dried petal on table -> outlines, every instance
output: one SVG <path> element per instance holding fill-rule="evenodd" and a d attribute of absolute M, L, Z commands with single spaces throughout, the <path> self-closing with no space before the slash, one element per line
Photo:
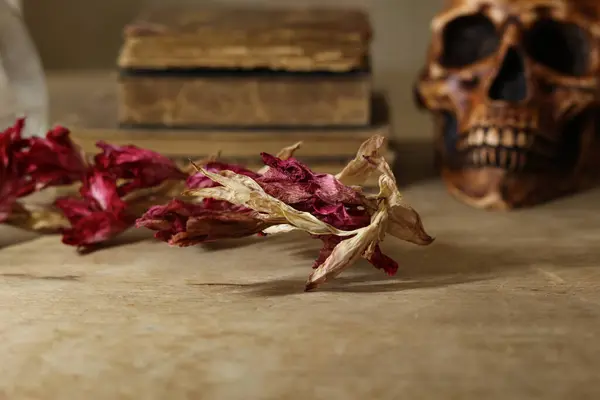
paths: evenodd
<path fill-rule="evenodd" d="M 156 152 L 131 145 L 121 146 L 110 145 L 104 142 L 98 142 L 97 146 L 103 151 L 94 157 L 95 169 L 109 173 L 119 179 L 126 180 L 123 184 L 119 185 L 118 190 L 119 195 L 123 196 L 135 190 L 157 186 L 167 180 L 183 180 L 187 178 L 187 174 L 179 169 L 172 160 Z"/>
<path fill-rule="evenodd" d="M 70 139 L 70 130 L 59 126 L 48 132 L 45 138 L 35 137 L 28 139 L 28 148 L 19 154 L 19 160 L 24 166 L 24 173 L 30 175 L 30 181 L 36 192 L 51 186 L 60 186 L 69 185 L 83 180 L 88 167 L 84 151 Z"/>
<path fill-rule="evenodd" d="M 24 166 L 20 160 L 20 153 L 27 147 L 28 143 L 26 139 L 22 138 L 22 132 L 24 125 L 24 120 L 20 119 L 12 126 L 0 133 L 0 222 L 6 221 L 9 218 L 18 199 L 33 192 L 35 187 L 24 173 Z"/>
<path fill-rule="evenodd" d="M 298 142 L 293 145 L 286 147 L 279 151 L 276 155 L 276 157 L 282 160 L 286 160 L 292 158 L 297 150 L 302 146 L 302 142 Z M 269 165 L 265 165 L 265 166 L 258 170 L 258 174 L 263 175 L 268 171 L 270 167 Z"/>
<path fill-rule="evenodd" d="M 71 141 L 69 131 L 62 127 L 57 127 L 47 133 L 45 138 L 34 137 L 26 139 L 21 136 L 25 123 L 25 119 L 18 119 L 14 125 L 0 134 L 0 221 L 15 226 L 29 230 L 54 232 L 65 226 L 66 220 L 55 207 L 44 207 L 17 203 L 17 199 L 51 186 L 66 186 L 80 181 L 84 175 L 87 165 L 84 155 L 80 148 Z"/>
<path fill-rule="evenodd" d="M 64 214 L 72 226 L 63 230 L 63 243 L 83 248 L 103 242 L 121 233 L 133 225 L 135 218 L 127 212 L 127 204 L 120 198 L 115 180 L 111 175 L 105 172 L 90 171 L 80 191 L 81 198 L 60 198 L 56 200 L 55 204 Z"/>
<path fill-rule="evenodd" d="M 169 244 L 169 245 L 183 247 L 224 239 L 241 238 L 261 233 L 264 229 L 278 223 L 265 221 L 254 211 L 228 207 L 228 203 L 209 201 L 198 204 L 187 203 L 181 200 L 173 200 L 165 205 L 151 207 L 136 223 L 136 227 L 143 227 L 157 231 L 154 237 Z"/>
<path fill-rule="evenodd" d="M 329 204 L 351 204 L 358 205 L 362 204 L 360 193 L 356 190 L 343 184 L 333 176 L 329 174 L 319 174 L 314 172 L 307 166 L 294 158 L 283 160 L 264 152 L 262 156 L 263 162 L 271 168 L 263 175 L 256 179 L 257 183 L 270 195 L 288 204 L 294 204 L 316 199 Z"/>

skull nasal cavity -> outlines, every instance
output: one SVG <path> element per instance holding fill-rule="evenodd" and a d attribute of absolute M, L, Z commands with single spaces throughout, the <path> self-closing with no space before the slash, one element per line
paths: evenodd
<path fill-rule="evenodd" d="M 501 67 L 497 75 L 491 85 L 489 91 L 489 98 L 492 100 L 500 100 L 510 102 L 516 102 L 524 100 L 527 96 L 527 82 L 525 72 L 525 66 L 523 58 L 515 48 L 510 48 L 506 54 Z"/>

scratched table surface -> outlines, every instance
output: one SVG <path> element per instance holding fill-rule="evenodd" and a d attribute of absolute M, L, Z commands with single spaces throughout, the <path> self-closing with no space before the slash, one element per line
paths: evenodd
<path fill-rule="evenodd" d="M 600 189 L 531 209 L 510 213 L 477 211 L 450 199 L 437 177 L 421 172 L 414 176 L 399 174 L 406 199 L 421 213 L 428 232 L 437 238 L 431 246 L 420 247 L 387 239 L 383 249 L 400 263 L 399 275 L 391 278 L 362 262 L 316 292 L 303 293 L 303 287 L 320 244 L 302 234 L 221 242 L 204 247 L 172 248 L 151 238 L 149 232 L 132 230 L 109 247 L 84 256 L 61 244 L 59 236 L 39 236 L 0 226 L 0 399 L 360 399 L 600 399 Z"/>

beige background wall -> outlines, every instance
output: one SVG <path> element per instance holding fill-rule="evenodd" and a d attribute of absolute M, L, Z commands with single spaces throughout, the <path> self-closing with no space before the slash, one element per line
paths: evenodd
<path fill-rule="evenodd" d="M 121 29 L 143 6 L 158 2 L 155 0 L 22 0 L 25 18 L 47 69 L 96 68 L 113 68 L 121 39 Z M 386 89 L 394 101 L 394 114 L 400 125 L 409 126 L 411 131 L 428 129 L 426 117 L 417 113 L 412 105 L 411 84 L 423 61 L 429 37 L 429 19 L 441 8 L 442 0 L 305 0 L 307 4 L 316 3 L 330 6 L 351 5 L 366 8 L 370 13 L 374 31 L 374 40 L 372 46 L 375 84 Z M 298 4 L 301 0 L 169 0 L 175 3 L 222 4 L 248 3 L 267 4 Z"/>

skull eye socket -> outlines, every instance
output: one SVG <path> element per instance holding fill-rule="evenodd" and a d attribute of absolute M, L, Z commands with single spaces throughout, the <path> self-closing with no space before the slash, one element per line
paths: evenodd
<path fill-rule="evenodd" d="M 444 67 L 451 68 L 464 67 L 472 64 L 493 54 L 499 46 L 500 42 L 500 37 L 493 23 L 484 14 L 473 14 L 459 17 L 448 23 L 444 28 L 442 33 L 443 49 L 440 62 Z"/>
<path fill-rule="evenodd" d="M 590 41 L 587 33 L 581 28 L 573 23 L 565 23 L 545 18 L 538 21 L 525 33 L 524 43 L 527 51 L 531 58 L 537 62 L 558 72 L 566 75 L 579 76 L 585 75 L 588 69 L 590 48 Z"/>

